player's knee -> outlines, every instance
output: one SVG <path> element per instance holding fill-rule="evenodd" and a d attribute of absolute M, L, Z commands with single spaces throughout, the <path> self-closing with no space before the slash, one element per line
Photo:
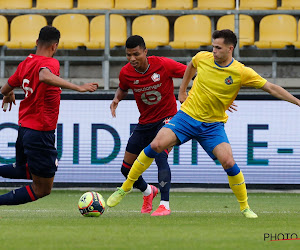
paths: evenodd
<path fill-rule="evenodd" d="M 158 140 L 154 140 L 151 144 L 151 149 L 158 153 L 160 153 L 166 148 L 163 148 L 163 146 Z"/>
<path fill-rule="evenodd" d="M 228 169 L 234 166 L 235 162 L 233 159 L 227 158 L 229 159 L 227 159 L 223 161 L 222 160 L 222 165 L 224 169 Z"/>

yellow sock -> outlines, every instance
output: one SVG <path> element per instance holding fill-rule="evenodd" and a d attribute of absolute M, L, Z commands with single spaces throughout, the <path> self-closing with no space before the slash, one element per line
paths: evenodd
<path fill-rule="evenodd" d="M 230 187 L 237 198 L 237 199 L 240 204 L 240 209 L 241 211 L 249 207 L 247 200 L 248 200 L 246 186 L 242 172 L 241 170 L 237 175 L 233 176 L 228 176 L 229 184 Z"/>
<path fill-rule="evenodd" d="M 130 190 L 135 182 L 144 171 L 150 166 L 154 159 L 155 158 L 150 158 L 144 153 L 144 149 L 139 155 L 132 166 L 126 180 L 123 184 L 121 188 L 126 192 Z"/>

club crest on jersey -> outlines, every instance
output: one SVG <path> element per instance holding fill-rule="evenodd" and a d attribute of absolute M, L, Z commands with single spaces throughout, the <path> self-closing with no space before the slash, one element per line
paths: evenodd
<path fill-rule="evenodd" d="M 160 75 L 156 73 L 154 73 L 151 77 L 151 79 L 155 82 L 159 81 L 160 79 Z"/>
<path fill-rule="evenodd" d="M 231 85 L 233 82 L 233 80 L 231 76 L 227 77 L 225 80 L 225 84 L 227 85 Z"/>
<path fill-rule="evenodd" d="M 139 84 L 139 80 L 136 80 L 132 83 L 135 84 Z"/>

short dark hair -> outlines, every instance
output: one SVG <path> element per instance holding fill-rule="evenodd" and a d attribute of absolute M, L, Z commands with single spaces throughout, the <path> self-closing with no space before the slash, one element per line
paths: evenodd
<path fill-rule="evenodd" d="M 126 44 L 126 48 L 134 48 L 138 46 L 139 46 L 143 49 L 147 48 L 146 47 L 143 37 L 142 37 L 138 35 L 135 35 L 131 36 L 127 39 Z"/>
<path fill-rule="evenodd" d="M 221 30 L 217 30 L 213 32 L 212 37 L 214 39 L 220 38 L 224 38 L 224 43 L 227 44 L 232 44 L 234 47 L 235 49 L 237 42 L 237 38 L 234 32 L 228 29 L 225 29 Z"/>
<path fill-rule="evenodd" d="M 49 45 L 53 43 L 58 43 L 60 38 L 60 31 L 54 27 L 52 26 L 44 26 L 40 31 L 38 39 L 38 41 L 44 44 L 49 44 Z"/>

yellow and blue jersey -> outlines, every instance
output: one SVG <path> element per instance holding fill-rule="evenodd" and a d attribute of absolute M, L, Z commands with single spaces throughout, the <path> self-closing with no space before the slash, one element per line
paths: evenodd
<path fill-rule="evenodd" d="M 217 64 L 214 60 L 213 54 L 210 52 L 198 52 L 192 59 L 193 66 L 197 69 L 197 75 L 193 82 L 193 86 L 189 92 L 187 98 L 181 107 L 181 110 L 197 120 L 208 123 L 217 122 L 227 122 L 228 116 L 225 112 L 235 99 L 239 91 L 242 86 L 259 88 L 263 87 L 267 80 L 263 78 L 252 69 L 233 59 L 231 63 L 224 67 Z"/>

